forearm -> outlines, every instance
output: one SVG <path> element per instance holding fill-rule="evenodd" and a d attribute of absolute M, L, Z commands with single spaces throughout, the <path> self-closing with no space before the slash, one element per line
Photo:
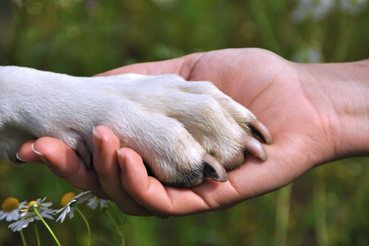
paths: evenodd
<path fill-rule="evenodd" d="M 329 64 L 315 64 L 303 65 L 310 76 L 302 80 L 304 89 L 308 98 L 320 114 L 326 133 L 329 137 L 334 151 L 332 159 L 340 159 L 348 157 L 369 155 L 369 59 L 361 62 Z"/>

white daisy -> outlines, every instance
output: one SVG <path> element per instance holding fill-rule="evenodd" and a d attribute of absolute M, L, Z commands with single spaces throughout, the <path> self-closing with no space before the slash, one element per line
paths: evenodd
<path fill-rule="evenodd" d="M 19 203 L 19 201 L 18 199 L 13 197 L 8 197 L 10 198 L 5 199 L 2 205 L 2 209 L 0 212 L 0 220 L 2 220 L 6 217 L 6 221 L 10 222 L 11 221 L 15 221 L 19 219 L 19 213 L 20 209 L 26 202 Z"/>
<path fill-rule="evenodd" d="M 55 215 L 56 211 L 48 208 L 52 205 L 52 202 L 48 202 L 44 203 L 45 198 L 41 200 L 40 198 L 35 201 L 32 201 L 28 203 L 26 203 L 20 207 L 20 219 L 17 221 L 13 223 L 8 226 L 10 228 L 14 231 L 19 231 L 25 228 L 32 222 L 36 220 L 40 220 L 40 219 L 35 211 L 37 210 L 41 217 L 50 219 L 54 219 L 52 215 Z"/>
<path fill-rule="evenodd" d="M 83 192 L 77 195 L 76 196 L 74 192 L 65 193 L 61 200 L 61 205 L 64 207 L 57 211 L 57 213 L 61 213 L 61 214 L 56 221 L 60 221 L 62 223 L 68 214 L 70 219 L 73 218 L 75 208 L 70 206 L 74 203 L 75 203 L 79 204 L 87 200 L 91 195 L 91 191 L 85 191 L 87 192 Z"/>
<path fill-rule="evenodd" d="M 37 214 L 33 211 L 31 212 L 28 213 L 28 214 L 17 221 L 9 225 L 8 227 L 15 232 L 15 231 L 19 231 L 27 227 L 29 224 L 30 223 L 36 220 L 40 220 L 40 219 Z M 53 219 L 53 216 L 51 215 L 55 215 L 56 211 L 57 210 L 48 209 L 46 209 L 39 212 L 39 213 L 42 218 Z"/>
<path fill-rule="evenodd" d="M 94 209 L 98 208 L 97 207 L 99 203 L 100 205 L 101 206 L 99 207 L 104 208 L 109 201 L 104 199 L 101 199 L 95 196 L 95 197 L 89 199 L 89 201 L 87 205 L 91 208 Z"/>
<path fill-rule="evenodd" d="M 52 202 L 48 202 L 44 203 L 46 196 L 45 198 L 41 200 L 40 198 L 35 201 L 32 201 L 28 203 L 24 204 L 25 205 L 21 207 L 20 212 L 21 212 L 20 217 L 21 218 L 33 216 L 35 214 L 34 209 L 38 209 L 36 210 L 40 213 L 45 210 L 49 210 L 49 208 L 52 204 Z"/>

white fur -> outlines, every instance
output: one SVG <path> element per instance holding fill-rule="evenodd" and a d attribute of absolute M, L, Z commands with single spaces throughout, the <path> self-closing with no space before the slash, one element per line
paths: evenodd
<path fill-rule="evenodd" d="M 77 77 L 12 66 L 0 67 L 0 156 L 9 161 L 16 161 L 15 155 L 25 141 L 34 137 L 50 136 L 60 139 L 80 153 L 85 148 L 91 155 L 93 151 L 92 140 L 92 131 L 94 126 L 105 125 L 115 132 L 121 141 L 121 146 L 130 147 L 139 153 L 150 167 L 157 178 L 166 183 L 179 182 L 192 170 L 202 170 L 203 165 L 202 161 L 206 153 L 210 153 L 227 169 L 234 167 L 235 158 L 242 150 L 242 135 L 249 134 L 246 124 L 254 120 L 255 116 L 248 110 L 221 92 L 211 82 L 189 82 L 178 76 L 173 75 L 146 76 L 135 74 L 128 74 L 106 77 Z M 87 157 L 84 162 L 89 162 Z"/>

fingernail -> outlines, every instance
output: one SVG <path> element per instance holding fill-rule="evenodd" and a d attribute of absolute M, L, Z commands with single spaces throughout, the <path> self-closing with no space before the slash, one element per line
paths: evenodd
<path fill-rule="evenodd" d="M 17 160 L 21 163 L 26 163 L 28 162 L 23 160 L 19 157 L 19 153 L 17 151 L 16 156 Z"/>
<path fill-rule="evenodd" d="M 95 137 L 94 142 L 93 140 L 94 152 L 94 156 L 95 158 L 99 158 L 101 156 L 102 148 L 102 139 L 95 129 L 95 126 L 93 129 L 93 134 Z"/>
<path fill-rule="evenodd" d="M 119 151 L 121 150 L 117 148 L 117 154 L 122 157 L 125 162 L 125 160 L 126 156 L 122 153 L 124 152 Z"/>
<path fill-rule="evenodd" d="M 33 143 L 31 146 L 33 151 L 36 153 L 40 160 L 42 160 L 45 164 L 50 165 L 52 164 L 50 162 L 45 155 L 35 150 L 34 145 Z"/>
<path fill-rule="evenodd" d="M 120 151 L 121 150 L 117 148 L 118 162 L 120 165 L 120 169 L 121 167 L 122 172 L 125 172 L 125 166 L 126 156 Z"/>

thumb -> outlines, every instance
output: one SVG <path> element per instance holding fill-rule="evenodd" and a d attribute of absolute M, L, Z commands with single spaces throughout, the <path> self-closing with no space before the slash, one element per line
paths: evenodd
<path fill-rule="evenodd" d="M 191 74 L 194 67 L 196 63 L 199 59 L 205 53 L 195 53 L 189 55 L 169 60 L 155 62 L 139 63 L 125 66 L 121 67 L 102 73 L 95 75 L 96 76 L 109 76 L 122 74 L 127 73 L 134 73 L 146 75 L 176 74 L 182 77 L 187 80 L 191 79 Z"/>

